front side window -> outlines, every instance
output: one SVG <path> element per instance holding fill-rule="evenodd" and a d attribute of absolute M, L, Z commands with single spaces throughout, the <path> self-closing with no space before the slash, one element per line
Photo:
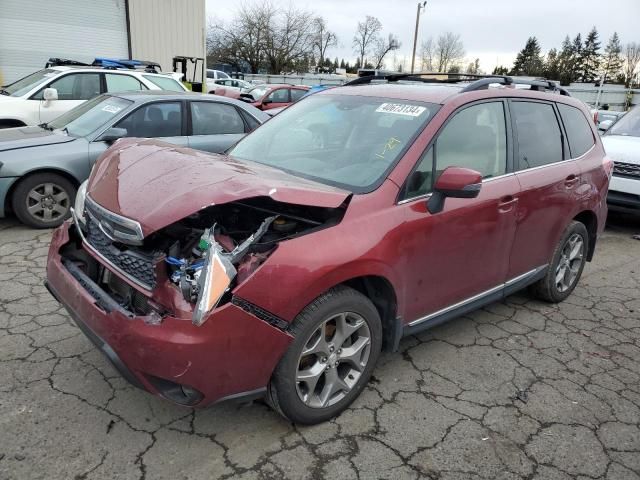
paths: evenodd
<path fill-rule="evenodd" d="M 455 114 L 438 135 L 434 143 L 421 158 L 416 168 L 410 175 L 406 182 L 404 198 L 411 198 L 424 195 L 431 192 L 436 179 L 447 167 L 456 166 L 470 169 L 480 172 L 484 179 L 506 174 L 506 122 L 503 102 L 487 102 L 467 107 Z"/>
<path fill-rule="evenodd" d="M 313 95 L 285 109 L 239 142 L 229 153 L 234 157 L 273 166 L 299 176 L 342 187 L 354 192 L 366 192 L 376 188 L 403 153 L 412 143 L 438 109 L 438 105 L 422 102 L 363 96 L 342 95 L 335 93 L 327 95 Z"/>
<path fill-rule="evenodd" d="M 132 76 L 121 74 L 105 74 L 106 79 L 107 91 L 111 93 L 146 90 L 148 89 L 138 80 Z"/>
<path fill-rule="evenodd" d="M 59 74 L 59 71 L 51 69 L 43 69 L 29 75 L 7 86 L 2 87 L 2 92 L 15 97 L 23 96 L 43 82 Z"/>
<path fill-rule="evenodd" d="M 173 137 L 182 135 L 182 111 L 180 102 L 163 102 L 149 104 L 139 108 L 115 126 L 119 128 L 126 128 L 128 137 L 151 138 L 156 137 Z"/>
<path fill-rule="evenodd" d="M 295 102 L 302 98 L 307 92 L 306 90 L 298 89 L 292 89 L 290 90 L 291 94 L 291 102 Z"/>
<path fill-rule="evenodd" d="M 636 107 L 627 113 L 607 131 L 606 135 L 616 135 L 640 137 L 640 108 Z"/>
<path fill-rule="evenodd" d="M 267 98 L 267 100 L 274 103 L 289 103 L 289 89 L 283 88 L 273 91 Z"/>
<path fill-rule="evenodd" d="M 100 81 L 100 77 L 98 73 L 78 73 L 66 75 L 52 82 L 47 88 L 56 88 L 58 95 L 58 100 L 87 100 L 97 96 L 101 93 Z M 42 89 L 32 98 L 42 100 L 44 89 Z"/>
<path fill-rule="evenodd" d="M 511 110 L 516 122 L 518 150 L 518 169 L 521 170 L 550 164 L 563 160 L 562 134 L 552 105 L 547 103 L 516 101 L 511 104 Z"/>
<path fill-rule="evenodd" d="M 160 76 L 143 75 L 144 78 L 160 88 L 160 89 L 168 91 L 181 92 L 185 91 L 181 84 L 172 78 Z"/>
<path fill-rule="evenodd" d="M 82 104 L 70 110 L 54 120 L 49 122 L 48 126 L 54 129 L 65 130 L 69 135 L 77 137 L 83 137 L 92 133 L 108 123 L 113 118 L 120 114 L 132 104 L 131 101 L 116 97 L 101 95 Z"/>
<path fill-rule="evenodd" d="M 245 126 L 243 121 L 235 107 L 226 104 L 210 102 L 191 102 L 191 115 L 193 135 L 241 134 L 245 132 Z"/>
<path fill-rule="evenodd" d="M 576 158 L 587 152 L 595 143 L 594 136 L 587 120 L 583 113 L 578 108 L 559 103 L 557 104 L 567 135 L 572 158 Z"/>

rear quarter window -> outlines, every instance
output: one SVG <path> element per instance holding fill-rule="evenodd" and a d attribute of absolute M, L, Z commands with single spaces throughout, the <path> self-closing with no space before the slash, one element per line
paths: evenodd
<path fill-rule="evenodd" d="M 579 157 L 588 151 L 595 144 L 595 140 L 587 119 L 584 115 L 582 111 L 577 108 L 568 105 L 557 103 L 567 135 L 572 158 Z"/>

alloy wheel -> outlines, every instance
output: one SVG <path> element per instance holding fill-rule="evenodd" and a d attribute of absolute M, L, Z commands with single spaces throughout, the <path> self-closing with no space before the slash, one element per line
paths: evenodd
<path fill-rule="evenodd" d="M 584 242 L 581 235 L 574 233 L 567 240 L 563 246 L 558 264 L 556 268 L 555 284 L 559 292 L 565 292 L 573 286 L 577 278 L 584 259 Z"/>
<path fill-rule="evenodd" d="M 371 347 L 371 333 L 367 323 L 362 316 L 352 312 L 344 312 L 325 319 L 313 332 L 305 344 L 299 357 L 296 375 L 296 387 L 299 398 L 307 406 L 313 408 L 323 408 L 333 405 L 345 397 L 355 386 L 366 367 L 369 359 Z"/>
<path fill-rule="evenodd" d="M 26 201 L 27 212 L 33 217 L 40 221 L 52 222 L 65 217 L 69 210 L 70 206 L 70 199 L 68 193 L 62 188 L 54 183 L 48 182 L 34 186 L 27 194 Z"/>

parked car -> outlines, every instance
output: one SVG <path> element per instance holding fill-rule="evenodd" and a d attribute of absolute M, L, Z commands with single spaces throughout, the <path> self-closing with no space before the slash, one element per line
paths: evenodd
<path fill-rule="evenodd" d="M 285 107 L 295 102 L 303 97 L 310 88 L 306 86 L 298 86 L 283 84 L 266 84 L 257 86 L 246 92 L 240 94 L 240 98 L 250 103 L 255 107 L 261 110 L 268 110 L 274 108 Z"/>
<path fill-rule="evenodd" d="M 612 177 L 607 198 L 609 206 L 612 210 L 619 210 L 637 214 L 640 214 L 640 107 L 634 107 L 611 127 L 607 131 L 601 138 L 607 153 L 613 160 L 614 164 Z"/>
<path fill-rule="evenodd" d="M 228 74 L 223 71 L 211 69 L 206 69 L 206 84 L 207 92 L 215 88 L 215 81 L 221 79 L 229 79 L 231 78 Z"/>
<path fill-rule="evenodd" d="M 158 140 L 124 140 L 104 153 L 77 199 L 73 221 L 54 231 L 47 264 L 47 286 L 88 336 L 131 383 L 183 405 L 205 405 L 228 398 L 265 396 L 274 409 L 296 423 L 316 423 L 336 416 L 356 398 L 368 382 L 382 349 L 395 350 L 402 336 L 412 335 L 529 286 L 539 298 L 561 303 L 576 287 L 586 261 L 590 261 L 606 218 L 606 193 L 612 167 L 583 102 L 551 92 L 487 87 L 487 80 L 512 84 L 505 78 L 441 85 L 402 82 L 403 75 L 388 75 L 371 85 L 351 85 L 311 95 L 271 119 L 222 156 L 171 148 Z"/>
<path fill-rule="evenodd" d="M 111 68 L 63 66 L 53 66 L 36 72 L 0 89 L 0 128 L 5 128 L 46 123 L 88 100 L 102 93 L 118 93 L 126 91 L 163 90 L 178 92 L 188 91 L 185 87 L 170 74 L 149 73 L 142 70 L 120 70 Z"/>
<path fill-rule="evenodd" d="M 250 83 L 243 80 L 237 79 L 233 79 L 229 78 L 227 79 L 220 79 L 214 81 L 214 85 L 210 88 L 208 93 L 212 94 L 216 94 L 218 89 L 223 89 L 226 91 L 234 91 L 239 93 L 248 91 L 255 87 Z"/>
<path fill-rule="evenodd" d="M 623 116 L 624 116 L 626 112 L 619 111 L 605 110 L 599 110 L 597 117 L 597 123 L 599 132 L 604 133 Z"/>
<path fill-rule="evenodd" d="M 222 152 L 270 117 L 244 102 L 207 95 L 154 91 L 101 95 L 75 108 L 53 121 L 40 126 L 22 127 L 0 130 L 0 217 L 4 217 L 9 209 L 24 223 L 35 228 L 46 228 L 59 225 L 69 216 L 77 188 L 88 176 L 95 161 L 116 139 L 124 137 L 157 137 L 178 146 L 195 148 L 211 152 Z"/>

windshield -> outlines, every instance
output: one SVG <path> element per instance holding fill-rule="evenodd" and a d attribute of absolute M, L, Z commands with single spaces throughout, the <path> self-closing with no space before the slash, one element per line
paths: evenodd
<path fill-rule="evenodd" d="M 72 109 L 48 124 L 47 126 L 52 129 L 64 129 L 68 135 L 78 137 L 84 137 L 94 132 L 134 102 L 122 98 L 102 95 L 88 101 Z"/>
<path fill-rule="evenodd" d="M 438 105 L 412 101 L 360 96 L 331 94 L 310 96 L 283 111 L 246 137 L 229 152 L 231 156 L 272 166 L 303 177 L 338 186 L 359 193 L 369 191 L 383 178 L 414 140 L 438 109 Z"/>
<path fill-rule="evenodd" d="M 269 87 L 265 85 L 266 86 L 261 86 L 255 87 L 247 92 L 245 92 L 249 95 L 251 95 L 255 102 L 256 101 L 257 101 L 265 95 L 269 89 Z"/>
<path fill-rule="evenodd" d="M 640 108 L 636 107 L 631 110 L 623 116 L 607 131 L 607 135 L 619 135 L 640 137 Z"/>
<path fill-rule="evenodd" d="M 27 76 L 9 85 L 1 88 L 2 90 L 11 96 L 15 96 L 16 97 L 24 95 L 47 79 L 56 76 L 59 72 L 52 69 L 43 69 Z"/>
<path fill-rule="evenodd" d="M 162 90 L 178 92 L 183 92 L 185 91 L 181 84 L 172 78 L 159 76 L 143 75 L 143 77 L 157 86 Z"/>

